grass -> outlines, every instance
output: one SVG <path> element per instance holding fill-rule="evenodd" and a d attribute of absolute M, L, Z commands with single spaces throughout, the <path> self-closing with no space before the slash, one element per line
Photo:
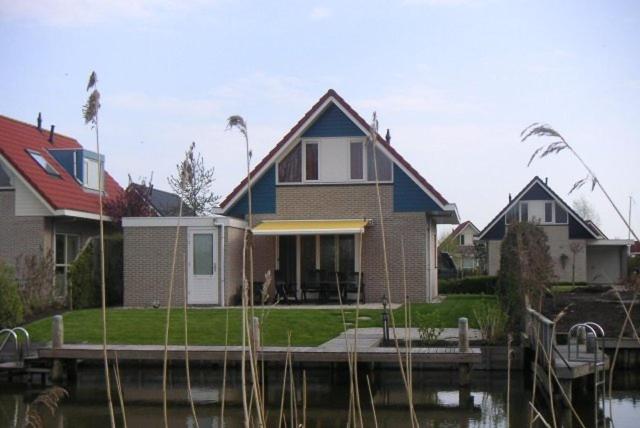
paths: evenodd
<path fill-rule="evenodd" d="M 264 345 L 283 346 L 287 344 L 288 331 L 292 332 L 292 346 L 317 346 L 339 335 L 343 330 L 341 312 L 333 309 L 274 309 L 263 312 L 258 308 L 255 313 L 262 319 Z M 128 344 L 162 344 L 164 339 L 165 311 L 157 309 L 110 308 L 107 312 L 109 343 Z M 438 327 L 457 327 L 458 318 L 464 316 L 469 318 L 471 328 L 476 326 L 472 310 L 483 302 L 496 303 L 495 296 L 460 295 L 447 297 L 442 304 L 412 304 L 411 310 L 414 320 L 419 313 L 428 316 L 436 321 Z M 189 309 L 189 343 L 195 345 L 224 345 L 226 309 Z M 86 309 L 64 313 L 65 343 L 102 343 L 100 309 Z M 184 344 L 184 329 L 182 308 L 172 310 L 170 333 L 170 344 Z M 241 345 L 241 308 L 229 308 L 229 345 Z M 34 341 L 43 342 L 50 341 L 51 329 L 51 317 L 32 322 L 27 327 Z M 360 316 L 371 318 L 359 320 L 359 327 L 377 327 L 381 325 L 381 310 L 365 309 L 360 311 Z M 404 319 L 404 307 L 394 311 L 397 326 L 402 326 Z M 355 323 L 355 308 L 349 307 L 346 311 L 347 323 Z"/>

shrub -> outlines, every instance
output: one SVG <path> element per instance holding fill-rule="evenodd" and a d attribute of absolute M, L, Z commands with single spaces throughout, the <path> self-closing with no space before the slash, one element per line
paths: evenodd
<path fill-rule="evenodd" d="M 444 294 L 495 294 L 497 278 L 496 276 L 473 276 L 459 279 L 441 280 L 438 285 L 439 293 Z"/>
<path fill-rule="evenodd" d="M 18 291 L 18 283 L 16 279 L 14 269 L 0 260 L 0 328 L 9 327 L 13 327 L 23 321 L 23 304 Z"/>
<path fill-rule="evenodd" d="M 39 254 L 23 255 L 19 256 L 16 264 L 17 276 L 21 280 L 19 290 L 23 304 L 24 312 L 28 315 L 40 313 L 55 305 L 54 280 L 54 267 L 53 252 L 50 250 Z"/>
<path fill-rule="evenodd" d="M 501 245 L 501 253 L 500 266 L 496 290 L 501 305 L 508 318 L 509 330 L 513 332 L 520 332 L 523 328 L 527 299 L 532 306 L 539 308 L 543 294 L 553 279 L 553 264 L 547 243 L 547 236 L 544 230 L 534 224 L 525 222 L 508 225 L 506 236 Z"/>
<path fill-rule="evenodd" d="M 71 285 L 71 295 L 72 305 L 74 309 L 97 307 L 101 306 L 100 266 L 99 247 L 99 240 L 94 237 L 71 266 L 69 272 L 69 277 Z M 123 266 L 122 237 L 118 235 L 105 238 L 105 276 L 107 305 L 112 306 L 122 305 L 123 293 Z"/>
<path fill-rule="evenodd" d="M 433 315 L 417 314 L 415 321 L 421 342 L 428 346 L 438 341 L 440 334 L 445 330 L 441 326 L 441 322 L 437 314 Z"/>
<path fill-rule="evenodd" d="M 485 302 L 483 302 L 478 308 L 474 309 L 473 313 L 482 335 L 483 340 L 490 344 L 496 344 L 503 340 L 506 336 L 508 319 L 506 314 L 499 305 L 490 305 Z"/>

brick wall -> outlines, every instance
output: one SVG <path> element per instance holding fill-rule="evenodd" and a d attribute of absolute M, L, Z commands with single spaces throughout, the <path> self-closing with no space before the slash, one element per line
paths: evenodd
<path fill-rule="evenodd" d="M 15 267 L 17 259 L 21 255 L 43 254 L 43 251 L 51 249 L 51 224 L 45 217 L 39 216 L 33 216 L 15 217 L 15 206 L 14 191 L 0 191 L 0 258 Z"/>
<path fill-rule="evenodd" d="M 176 227 L 126 227 L 124 231 L 124 306 L 142 307 L 157 304 L 163 307 L 167 304 L 171 273 L 173 252 L 176 231 Z M 180 227 L 172 303 L 176 305 L 183 305 L 183 280 L 185 272 L 186 251 L 187 251 L 186 227 Z"/>
<path fill-rule="evenodd" d="M 375 185 L 314 185 L 312 186 L 278 186 L 276 193 L 277 214 L 263 214 L 254 216 L 254 224 L 267 219 L 348 219 L 367 218 L 373 220 L 372 225 L 366 228 L 363 238 L 362 270 L 364 274 L 365 292 L 367 301 L 379 302 L 386 291 L 384 260 L 382 248 L 382 231 L 379 215 Z M 427 237 L 426 218 L 424 213 L 393 213 L 393 185 L 380 185 L 390 278 L 391 300 L 398 303 L 404 297 L 402 251 L 401 241 L 404 240 L 405 263 L 407 294 L 412 301 L 425 301 L 427 297 L 427 277 L 426 273 L 427 251 Z M 274 269 L 275 261 L 275 244 L 272 237 L 256 237 L 254 255 L 254 278 L 262 280 L 267 269 Z"/>

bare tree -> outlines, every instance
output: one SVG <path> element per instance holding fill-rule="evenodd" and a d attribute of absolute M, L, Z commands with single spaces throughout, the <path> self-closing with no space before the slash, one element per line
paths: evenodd
<path fill-rule="evenodd" d="M 186 160 L 176 165 L 176 174 L 169 177 L 168 182 L 172 189 L 184 202 L 188 206 L 194 211 L 196 215 L 203 215 L 212 214 L 220 197 L 212 192 L 211 187 L 215 180 L 214 175 L 215 167 L 206 168 L 203 157 L 200 153 L 195 153 L 195 142 L 192 143 L 186 153 Z M 188 180 L 184 181 L 184 177 L 188 177 Z"/>
<path fill-rule="evenodd" d="M 600 217 L 595 209 L 588 199 L 583 196 L 581 196 L 572 202 L 572 207 L 583 219 L 592 221 L 596 226 L 600 226 Z"/>

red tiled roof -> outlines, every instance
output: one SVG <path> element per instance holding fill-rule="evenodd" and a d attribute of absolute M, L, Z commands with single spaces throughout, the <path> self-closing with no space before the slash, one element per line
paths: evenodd
<path fill-rule="evenodd" d="M 49 204 L 55 210 L 75 210 L 95 214 L 99 213 L 98 193 L 85 190 L 56 160 L 47 149 L 82 149 L 81 145 L 74 139 L 54 132 L 53 144 L 49 143 L 49 131 L 44 129 L 39 131 L 35 126 L 0 115 L 0 153 L 21 175 Z M 57 177 L 49 174 L 26 152 L 27 148 L 39 152 L 56 170 L 61 176 Z M 105 172 L 105 183 L 106 197 L 116 195 L 123 190 L 109 174 Z"/>
<path fill-rule="evenodd" d="M 466 221 L 460 224 L 455 228 L 453 230 L 447 239 L 454 237 L 461 231 L 469 224 L 472 222 L 470 221 Z"/>
<path fill-rule="evenodd" d="M 328 98 L 333 97 L 342 107 L 348 111 L 363 128 L 369 129 L 370 125 L 333 89 L 329 89 L 311 108 L 298 122 L 253 169 L 250 174 L 253 179 L 272 159 L 276 154 L 287 142 L 307 121 L 323 104 Z M 403 165 L 410 173 L 417 180 L 436 197 L 442 205 L 447 205 L 448 201 L 432 186 L 381 136 L 377 133 L 377 141 L 394 157 L 396 161 Z M 239 192 L 246 186 L 246 176 L 219 205 L 224 208 L 235 196 Z"/>

